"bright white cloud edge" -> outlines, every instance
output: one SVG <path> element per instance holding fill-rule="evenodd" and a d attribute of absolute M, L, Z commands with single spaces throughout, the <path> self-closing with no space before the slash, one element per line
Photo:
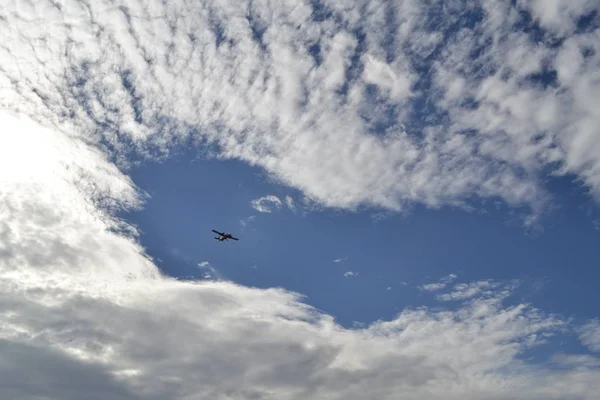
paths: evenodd
<path fill-rule="evenodd" d="M 1 113 L 0 121 L 9 133 L 0 136 L 0 210 L 0 304 L 0 398 L 42 398 L 67 400 L 85 398 L 137 399 L 269 398 L 286 399 L 390 399 L 405 398 L 444 399 L 595 399 L 600 387 L 600 376 L 593 357 L 557 356 L 561 369 L 522 361 L 522 353 L 542 342 L 543 333 L 568 328 L 566 323 L 526 305 L 502 306 L 502 292 L 481 298 L 474 296 L 454 311 L 405 310 L 391 321 L 381 321 L 359 329 L 344 329 L 331 318 L 301 303 L 302 297 L 281 289 L 256 289 L 225 282 L 184 283 L 162 276 L 135 239 L 135 231 L 113 217 L 103 206 L 140 206 L 133 183 L 101 155 L 80 141 Z"/>

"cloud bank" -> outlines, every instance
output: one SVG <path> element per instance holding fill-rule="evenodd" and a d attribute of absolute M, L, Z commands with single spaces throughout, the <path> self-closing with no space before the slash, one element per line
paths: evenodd
<path fill-rule="evenodd" d="M 280 289 L 246 288 L 227 281 L 180 281 L 162 276 L 137 242 L 135 230 L 114 216 L 115 209 L 139 206 L 142 199 L 133 184 L 103 155 L 78 138 L 40 126 L 28 120 L 0 113 L 0 124 L 6 129 L 0 139 L 0 294 L 0 397 L 26 399 L 229 399 L 396 399 L 400 398 L 445 399 L 596 399 L 600 390 L 599 359 L 590 355 L 560 354 L 548 364 L 527 361 L 526 352 L 546 343 L 553 333 L 570 331 L 569 323 L 526 304 L 503 306 L 504 292 L 491 289 L 483 298 L 475 292 L 454 310 L 406 309 L 390 321 L 380 321 L 355 330 L 338 326 L 333 318 L 304 304 L 300 295 Z"/>
<path fill-rule="evenodd" d="M 326 206 L 352 209 L 364 204 L 399 211 L 415 203 L 433 207 L 477 205 L 477 200 L 500 199 L 510 206 L 525 206 L 537 213 L 543 211 L 550 197 L 543 183 L 549 174 L 573 174 L 594 196 L 600 199 L 600 33 L 596 0 L 573 0 L 500 2 L 489 0 L 319 1 L 199 1 L 65 0 L 58 3 L 48 0 L 28 2 L 8 0 L 0 12 L 0 60 L 0 106 L 61 129 L 85 135 L 85 140 L 102 145 L 122 164 L 127 164 L 126 154 L 132 150 L 152 158 L 167 157 L 183 144 L 197 143 L 218 157 L 239 159 L 262 168 L 278 180 L 304 192 L 307 197 Z"/>

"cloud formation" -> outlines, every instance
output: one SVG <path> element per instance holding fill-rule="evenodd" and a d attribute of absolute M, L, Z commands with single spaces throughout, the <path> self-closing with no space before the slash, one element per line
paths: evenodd
<path fill-rule="evenodd" d="M 162 276 L 137 242 L 135 230 L 115 217 L 115 209 L 139 206 L 142 199 L 130 180 L 103 155 L 78 138 L 37 125 L 27 120 L 0 113 L 4 134 L 0 136 L 0 274 L 0 398 L 97 399 L 223 399 L 227 398 L 328 399 L 400 398 L 443 399 L 596 399 L 600 389 L 599 359 L 591 355 L 561 354 L 555 360 L 562 368 L 527 361 L 523 354 L 548 340 L 543 335 L 568 328 L 569 323 L 525 304 L 504 306 L 502 291 L 463 299 L 454 310 L 406 309 L 389 321 L 380 321 L 353 330 L 339 326 L 332 317 L 305 305 L 299 295 L 280 289 L 248 288 L 224 281 L 180 281 Z"/>
<path fill-rule="evenodd" d="M 520 1 L 500 3 L 490 0 L 340 2 L 336 0 L 267 2 L 152 0 L 141 3 L 130 0 L 50 1 L 21 2 L 8 0 L 0 12 L 0 60 L 0 106 L 61 129 L 85 135 L 85 140 L 103 145 L 124 165 L 131 150 L 152 158 L 169 156 L 180 144 L 206 144 L 217 157 L 238 159 L 263 168 L 276 179 L 304 192 L 307 197 L 326 206 L 352 209 L 364 204 L 398 211 L 418 202 L 430 207 L 478 205 L 476 199 L 501 199 L 511 206 L 524 206 L 541 213 L 550 198 L 543 183 L 548 174 L 574 174 L 596 197 L 600 196 L 600 79 L 600 31 L 595 0 Z"/>
<path fill-rule="evenodd" d="M 204 271 L 203 272 L 202 278 L 205 279 L 212 279 L 219 280 L 223 279 L 223 277 L 221 273 L 207 261 L 203 261 L 197 264 L 200 269 Z"/>
<path fill-rule="evenodd" d="M 420 290 L 432 292 L 437 291 L 443 289 L 457 278 L 457 275 L 453 274 L 449 274 L 449 275 L 442 278 L 437 282 L 426 284 L 419 286 Z"/>
<path fill-rule="evenodd" d="M 296 206 L 294 201 L 292 197 L 288 196 L 286 196 L 285 199 L 285 203 L 288 208 L 293 211 L 297 210 L 296 209 Z"/>
<path fill-rule="evenodd" d="M 487 280 L 485 281 L 480 281 L 469 283 L 460 283 L 455 285 L 450 292 L 438 295 L 437 298 L 443 301 L 462 300 L 478 296 L 484 297 L 491 296 L 498 296 L 498 289 L 504 285 L 497 282 Z"/>
<path fill-rule="evenodd" d="M 425 291 L 435 291 L 443 289 L 446 285 L 445 283 L 429 283 L 431 284 L 427 284 L 420 286 L 420 290 L 421 289 Z"/>
<path fill-rule="evenodd" d="M 593 351 L 600 352 L 600 319 L 596 319 L 591 321 L 585 325 L 580 329 L 580 339 L 583 344 L 587 346 Z"/>
<path fill-rule="evenodd" d="M 281 208 L 282 204 L 281 200 L 277 196 L 273 195 L 268 195 L 263 197 L 256 199 L 251 202 L 253 208 L 262 213 L 270 213 L 274 210 L 278 210 Z"/>

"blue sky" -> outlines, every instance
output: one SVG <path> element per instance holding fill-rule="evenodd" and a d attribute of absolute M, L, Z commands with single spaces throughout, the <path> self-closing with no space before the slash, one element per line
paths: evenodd
<path fill-rule="evenodd" d="M 68 0 L 14 1 L 0 8 L 0 356 L 0 398 L 152 400 L 157 399 L 451 399 L 594 400 L 600 397 L 600 269 L 600 11 L 597 0 L 374 0 L 196 1 Z M 215 242 L 212 228 L 239 236 L 236 242 Z"/>
<path fill-rule="evenodd" d="M 458 209 L 429 210 L 419 206 L 405 215 L 383 214 L 381 209 L 370 209 L 354 212 L 327 210 L 307 211 L 298 192 L 272 181 L 262 171 L 239 162 L 194 158 L 188 154 L 157 164 L 142 165 L 131 172 L 130 176 L 150 197 L 143 209 L 124 216 L 141 230 L 141 242 L 165 273 L 173 276 L 201 278 L 206 271 L 197 264 L 207 262 L 227 279 L 246 285 L 262 287 L 279 286 L 304 294 L 308 303 L 335 316 L 342 325 L 351 326 L 355 321 L 365 323 L 391 318 L 403 308 L 423 305 L 438 306 L 434 296 L 418 287 L 455 273 L 458 282 L 468 282 L 491 279 L 500 281 L 521 280 L 521 285 L 513 300 L 531 302 L 545 310 L 583 319 L 596 317 L 600 296 L 597 291 L 600 233 L 593 222 L 599 212 L 585 193 L 567 178 L 552 180 L 556 209 L 546 216 L 535 229 L 526 230 L 506 207 L 490 205 L 470 212 Z M 252 201 L 272 194 L 283 201 L 287 195 L 295 199 L 296 209 L 270 207 L 272 212 L 263 214 L 252 207 Z M 241 238 L 240 242 L 214 242 L 211 228 L 231 233 Z M 349 271 L 359 275 L 344 276 Z"/>

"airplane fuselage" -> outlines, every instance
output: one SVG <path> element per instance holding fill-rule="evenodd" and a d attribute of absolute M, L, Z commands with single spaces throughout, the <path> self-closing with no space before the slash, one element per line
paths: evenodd
<path fill-rule="evenodd" d="M 216 240 L 220 241 L 224 241 L 230 239 L 238 241 L 239 239 L 232 236 L 232 234 L 229 234 L 222 232 L 217 231 L 213 229 L 213 233 L 214 232 L 220 236 L 215 237 Z"/>

